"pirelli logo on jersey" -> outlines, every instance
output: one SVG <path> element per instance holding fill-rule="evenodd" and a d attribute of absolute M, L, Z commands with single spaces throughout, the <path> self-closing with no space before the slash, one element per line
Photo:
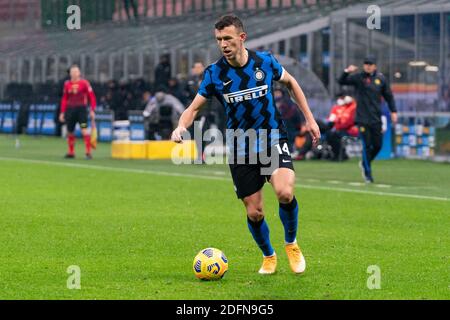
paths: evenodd
<path fill-rule="evenodd" d="M 268 85 L 264 85 L 257 87 L 253 88 L 235 92 L 223 95 L 226 102 L 229 103 L 233 103 L 245 101 L 254 99 L 262 97 L 268 94 Z"/>

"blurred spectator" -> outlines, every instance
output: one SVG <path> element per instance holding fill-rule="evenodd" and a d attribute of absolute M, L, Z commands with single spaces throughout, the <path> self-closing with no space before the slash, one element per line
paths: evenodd
<path fill-rule="evenodd" d="M 280 112 L 282 118 L 285 123 L 288 132 L 288 140 L 289 148 L 292 153 L 293 150 L 295 137 L 297 136 L 302 119 L 302 115 L 299 111 L 298 106 L 291 100 L 289 96 L 284 94 L 284 93 L 280 88 L 276 88 L 274 91 L 275 102 L 277 107 Z"/>
<path fill-rule="evenodd" d="M 186 105 L 186 98 L 178 81 L 176 78 L 170 78 L 168 82 L 168 85 L 166 93 L 168 93 L 172 95 L 178 99 L 182 104 Z"/>
<path fill-rule="evenodd" d="M 109 108 L 115 112 L 120 106 L 121 102 L 118 84 L 116 80 L 110 80 L 107 84 L 106 102 Z"/>
<path fill-rule="evenodd" d="M 298 133 L 295 139 L 295 149 L 291 156 L 296 160 L 311 159 L 329 159 L 332 155 L 331 147 L 322 139 L 315 148 L 313 145 L 309 127 L 306 122 L 302 122 Z M 330 125 L 328 122 L 318 119 L 316 119 L 318 125 L 323 139 L 326 135 L 326 134 L 330 129 Z"/>
<path fill-rule="evenodd" d="M 163 55 L 158 65 L 156 66 L 155 71 L 155 85 L 158 86 L 163 86 L 168 87 L 169 83 L 169 79 L 171 78 L 171 66 L 169 61 L 169 57 L 167 55 Z"/>
<path fill-rule="evenodd" d="M 63 94 L 65 82 L 70 80 L 70 68 L 67 68 L 66 72 L 66 76 L 58 82 L 58 101 L 61 101 Z M 60 136 L 63 124 L 63 123 L 58 120 L 61 108 L 61 104 L 59 102 L 57 105 L 57 111 L 55 114 L 54 119 L 56 127 L 56 135 Z"/>
<path fill-rule="evenodd" d="M 116 120 L 127 120 L 128 116 L 127 112 L 128 110 L 129 104 L 127 100 L 128 96 L 129 98 L 129 92 L 128 94 L 129 89 L 127 83 L 123 81 L 122 81 L 118 84 L 118 88 L 114 90 L 112 98 L 112 102 L 111 107 L 114 112 L 115 121 Z"/>
<path fill-rule="evenodd" d="M 63 91 L 65 82 L 69 80 L 70 80 L 70 68 L 67 68 L 66 72 L 66 76 L 61 80 L 59 81 L 58 86 L 59 89 L 58 94 L 58 98 L 61 99 L 62 99 Z"/>
<path fill-rule="evenodd" d="M 110 110 L 111 108 L 108 101 L 108 97 L 107 94 L 105 95 L 100 96 L 98 103 L 98 110 L 100 107 L 104 110 Z"/>
<path fill-rule="evenodd" d="M 5 95 L 7 100 L 11 100 L 28 99 L 32 97 L 33 91 L 31 84 L 27 83 L 22 83 L 12 82 L 6 85 Z"/>
<path fill-rule="evenodd" d="M 305 159 L 308 152 L 312 149 L 313 145 L 312 140 L 309 133 L 309 128 L 306 122 L 302 122 L 299 126 L 299 129 L 295 138 L 294 143 L 294 152 L 292 153 L 292 157 L 296 160 L 301 160 Z"/>
<path fill-rule="evenodd" d="M 450 111 L 450 76 L 446 76 L 448 77 L 445 81 L 444 79 L 441 89 L 441 94 L 442 98 L 438 100 L 438 111 L 442 112 L 446 112 Z"/>
<path fill-rule="evenodd" d="M 296 160 L 309 159 L 319 159 L 344 160 L 348 158 L 346 154 L 342 152 L 342 138 L 347 136 L 358 137 L 358 129 L 355 124 L 356 102 L 350 95 L 339 94 L 336 103 L 332 108 L 329 116 L 325 121 L 321 120 L 317 120 L 322 136 L 321 142 L 314 149 L 307 124 L 303 122 L 297 135 L 294 143 L 295 149 L 293 156 Z"/>
<path fill-rule="evenodd" d="M 138 21 L 139 18 L 137 4 L 136 6 L 135 0 L 123 0 L 124 4 L 125 11 L 128 19 L 130 22 L 131 18 L 130 13 L 129 14 L 129 9 L 130 5 L 131 5 L 134 15 L 135 20 Z"/>
<path fill-rule="evenodd" d="M 191 70 L 189 77 L 188 77 L 185 89 L 187 96 L 187 103 L 190 103 L 194 98 L 199 88 L 200 84 L 202 80 L 203 74 L 205 67 L 203 63 L 201 62 L 195 62 Z"/>
<path fill-rule="evenodd" d="M 141 101 L 139 109 L 143 111 L 151 100 L 152 99 L 152 95 L 151 95 L 150 91 L 145 91 L 142 95 Z"/>
<path fill-rule="evenodd" d="M 128 118 L 128 111 L 131 110 L 135 109 L 134 103 L 134 99 L 133 95 L 129 90 L 125 90 L 122 97 L 123 98 L 122 102 L 122 106 L 120 115 L 119 120 L 127 120 Z"/>
<path fill-rule="evenodd" d="M 185 109 L 182 103 L 175 97 L 172 95 L 159 91 L 155 93 L 155 97 L 149 101 L 143 113 L 146 120 L 146 128 L 148 133 L 147 135 L 150 140 L 159 139 L 169 139 L 171 133 L 176 126 L 178 122 L 179 117 L 184 110 Z"/>
<path fill-rule="evenodd" d="M 340 95 L 337 100 L 335 105 L 332 108 L 328 120 L 329 125 L 331 128 L 326 134 L 326 141 L 331 147 L 333 152 L 333 156 L 332 160 L 339 160 L 339 156 L 341 153 L 341 141 L 344 136 L 349 136 L 358 137 L 358 129 L 355 124 L 356 106 L 356 102 L 350 95 Z M 348 158 L 344 152 L 344 159 Z"/>

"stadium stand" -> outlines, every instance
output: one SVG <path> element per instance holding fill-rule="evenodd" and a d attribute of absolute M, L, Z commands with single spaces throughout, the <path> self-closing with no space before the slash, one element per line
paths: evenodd
<path fill-rule="evenodd" d="M 54 32 L 48 32 L 44 30 L 23 37 L 23 41 L 18 41 L 15 37 L 11 39 L 6 38 L 0 45 L 0 54 L 8 56 L 28 55 L 32 51 L 34 55 L 73 54 L 84 52 L 114 52 L 128 50 L 158 50 L 162 51 L 183 48 L 203 48 L 211 46 L 211 34 L 203 30 L 209 30 L 219 15 L 215 12 L 207 12 L 205 13 L 193 13 L 175 17 L 161 18 L 150 18 L 139 27 L 110 24 L 103 26 L 96 26 L 95 29 L 81 30 L 77 32 L 58 31 Z M 267 11 L 239 11 L 233 12 L 246 21 L 247 31 L 254 39 L 277 30 L 281 30 L 304 23 L 343 7 L 342 2 L 331 2 L 330 4 L 322 6 L 316 4 L 303 7 L 278 8 Z M 113 31 L 114 37 L 110 36 Z M 267 24 L 270 19 L 271 23 Z"/>

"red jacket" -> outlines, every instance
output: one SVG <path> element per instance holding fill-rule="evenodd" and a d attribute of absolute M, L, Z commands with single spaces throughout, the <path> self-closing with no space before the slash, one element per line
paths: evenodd
<path fill-rule="evenodd" d="M 61 112 L 64 113 L 68 108 L 79 107 L 83 107 L 88 105 L 88 98 L 90 103 L 92 112 L 96 107 L 96 98 L 91 86 L 89 82 L 83 78 L 78 81 L 71 81 L 69 80 L 64 83 L 63 97 L 61 103 Z"/>
<path fill-rule="evenodd" d="M 354 136 L 358 136 L 358 129 L 355 124 L 356 106 L 356 102 L 352 101 L 351 103 L 345 104 L 341 106 L 337 105 L 334 105 L 331 110 L 328 120 L 334 123 L 333 128 L 338 131 L 346 131 L 348 135 Z"/>

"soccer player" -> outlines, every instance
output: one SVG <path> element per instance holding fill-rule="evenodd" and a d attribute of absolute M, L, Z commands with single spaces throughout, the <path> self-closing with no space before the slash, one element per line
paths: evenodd
<path fill-rule="evenodd" d="M 92 159 L 91 148 L 91 139 L 88 130 L 88 99 L 90 103 L 90 109 L 89 113 L 92 123 L 95 119 L 96 97 L 89 82 L 86 80 L 81 78 L 81 73 L 79 67 L 73 64 L 70 68 L 70 79 L 65 82 L 63 91 L 63 95 L 61 103 L 61 111 L 59 117 L 60 122 L 67 124 L 67 133 L 68 151 L 64 158 L 75 158 L 75 153 L 74 149 L 75 145 L 75 136 L 74 132 L 77 121 L 80 125 L 81 131 L 85 145 L 85 151 L 86 159 Z"/>
<path fill-rule="evenodd" d="M 340 85 L 350 85 L 355 87 L 355 91 L 357 103 L 356 115 L 355 122 L 358 126 L 363 148 L 362 153 L 362 160 L 360 163 L 363 177 L 366 183 L 374 183 L 371 164 L 381 149 L 383 139 L 381 113 L 381 98 L 383 97 L 387 103 L 391 113 L 391 119 L 393 123 L 397 123 L 397 112 L 392 92 L 383 74 L 377 71 L 376 60 L 374 56 L 367 56 L 363 62 L 363 71 L 358 73 L 350 74 L 358 70 L 357 66 L 351 65 L 346 68 L 338 81 Z"/>
<path fill-rule="evenodd" d="M 225 109 L 227 116 L 227 130 L 269 130 L 268 148 L 278 155 L 275 163 L 270 163 L 270 167 L 275 164 L 275 168 L 269 175 L 261 170 L 267 166 L 258 157 L 258 162 L 241 164 L 234 161 L 229 165 L 238 198 L 242 200 L 246 210 L 248 227 L 255 241 L 263 253 L 263 262 L 259 274 L 272 274 L 276 271 L 277 257 L 269 238 L 269 228 L 264 218 L 262 188 L 266 180 L 270 182 L 279 202 L 279 213 L 285 232 L 285 247 L 292 272 L 303 273 L 306 266 L 305 259 L 296 240 L 299 207 L 294 194 L 295 174 L 287 143 L 286 128 L 275 106 L 272 85 L 274 80 L 284 84 L 297 103 L 311 127 L 311 133 L 315 143 L 321 138 L 319 128 L 310 110 L 302 90 L 295 79 L 285 70 L 271 54 L 246 49 L 244 44 L 247 38 L 241 20 L 233 15 L 225 15 L 215 25 L 215 37 L 223 57 L 206 68 L 201 85 L 193 101 L 180 117 L 178 127 L 172 132 L 172 141 L 182 142 L 182 135 L 193 122 L 201 107 L 213 96 L 217 97 Z M 250 150 L 251 145 L 245 145 L 246 150 Z M 232 157 L 236 159 L 236 152 Z"/>

